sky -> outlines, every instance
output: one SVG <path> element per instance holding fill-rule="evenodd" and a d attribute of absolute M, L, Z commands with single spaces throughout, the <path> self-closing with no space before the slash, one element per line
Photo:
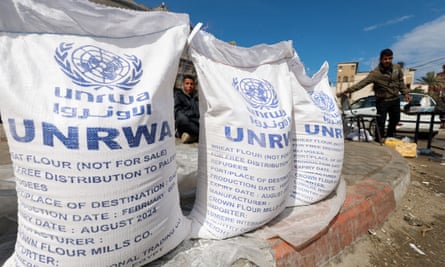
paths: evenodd
<path fill-rule="evenodd" d="M 406 68 L 416 68 L 416 81 L 430 72 L 442 72 L 442 65 L 445 65 L 445 0 L 415 0 L 393 1 L 382 0 L 364 1 L 332 1 L 258 0 L 222 0 L 218 1 L 202 0 L 136 0 L 134 1 L 152 8 L 164 3 L 171 12 L 185 13 L 189 15 L 192 26 L 200 22 L 204 24 L 202 29 L 223 41 L 235 41 L 238 46 L 249 47 L 260 44 L 272 44 L 282 41 L 291 40 L 294 48 L 303 62 L 308 75 L 315 74 L 326 60 L 329 65 L 329 81 L 335 85 L 337 64 L 347 62 L 358 62 L 358 72 L 367 72 L 378 65 L 379 52 L 387 47 L 394 51 L 394 63 L 404 62 Z"/>

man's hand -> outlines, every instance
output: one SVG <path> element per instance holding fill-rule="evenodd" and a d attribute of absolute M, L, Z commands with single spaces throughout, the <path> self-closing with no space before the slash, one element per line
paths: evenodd
<path fill-rule="evenodd" d="M 406 102 L 410 102 L 411 98 L 410 94 L 408 93 L 406 94 L 405 95 L 405 100 Z"/>
<path fill-rule="evenodd" d="M 345 94 L 346 94 L 346 91 L 341 91 L 343 92 L 339 92 L 335 95 L 338 97 L 340 97 Z"/>

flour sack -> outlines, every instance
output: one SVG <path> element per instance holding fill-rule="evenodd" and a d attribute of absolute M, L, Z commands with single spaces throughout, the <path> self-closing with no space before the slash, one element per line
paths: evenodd
<path fill-rule="evenodd" d="M 296 54 L 294 58 L 288 62 L 294 78 L 292 90 L 293 100 L 293 116 L 294 130 L 292 137 L 294 160 L 292 175 L 293 188 L 286 206 L 308 205 L 324 199 L 335 190 L 340 180 L 344 154 L 344 140 L 341 114 L 336 103 L 335 97 L 329 85 L 328 78 L 328 65 L 326 61 L 318 72 L 311 77 L 305 75 L 304 66 Z"/>
<path fill-rule="evenodd" d="M 283 211 L 290 187 L 290 175 L 292 160 L 292 119 L 291 78 L 287 63 L 293 53 L 291 42 L 283 42 L 272 45 L 260 45 L 249 48 L 238 47 L 221 41 L 209 34 L 202 31 L 196 35 L 191 44 L 191 55 L 197 71 L 200 88 L 201 129 L 199 147 L 197 193 L 194 207 L 191 213 L 193 237 L 220 239 L 231 237 L 253 230 L 266 223 Z"/>
<path fill-rule="evenodd" d="M 190 221 L 183 217 L 180 207 L 176 181 L 176 173 L 172 91 L 180 56 L 189 31 L 188 15 L 165 12 L 138 12 L 96 5 L 88 1 L 16 0 L 1 0 L 0 5 L 0 74 L 0 110 L 8 140 L 15 173 L 18 202 L 18 233 L 14 253 L 4 266 L 139 266 L 152 261 L 176 247 L 190 232 Z"/>

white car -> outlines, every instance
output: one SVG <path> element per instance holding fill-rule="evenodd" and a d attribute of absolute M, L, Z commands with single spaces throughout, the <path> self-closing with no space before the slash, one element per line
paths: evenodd
<path fill-rule="evenodd" d="M 351 104 L 351 109 L 343 111 L 347 114 L 351 112 L 354 114 L 376 115 L 375 98 L 374 94 L 369 96 L 364 97 L 357 100 Z M 414 133 L 416 124 L 417 115 L 409 115 L 404 112 L 407 104 L 403 95 L 401 95 L 401 102 L 400 107 L 402 111 L 400 121 L 396 128 L 397 132 L 401 133 L 406 132 Z M 410 104 L 412 109 L 420 106 L 421 102 L 424 106 L 429 104 L 429 108 L 433 110 L 436 105 L 436 103 L 434 99 L 430 97 L 423 94 L 415 93 L 410 93 L 411 99 Z M 419 133 L 423 134 L 427 134 L 429 131 L 431 115 L 421 115 L 420 120 L 419 129 Z M 440 127 L 440 117 L 437 113 L 434 119 L 433 134 L 437 133 Z"/>

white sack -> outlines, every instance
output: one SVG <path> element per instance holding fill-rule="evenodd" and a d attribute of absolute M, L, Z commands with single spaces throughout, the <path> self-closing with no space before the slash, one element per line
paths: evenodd
<path fill-rule="evenodd" d="M 5 266 L 137 266 L 153 261 L 174 248 L 190 233 L 190 221 L 183 216 L 180 208 L 176 179 L 175 145 L 173 115 L 173 88 L 180 56 L 189 32 L 188 15 L 163 12 L 138 12 L 98 6 L 87 1 L 52 1 L 1 0 L 0 5 L 0 74 L 0 106 L 15 171 L 18 199 L 18 232 L 15 252 Z"/>
<path fill-rule="evenodd" d="M 222 239 L 241 234 L 254 229 L 268 222 L 282 211 L 289 192 L 289 175 L 292 163 L 291 124 L 291 113 L 292 109 L 290 75 L 287 63 L 293 52 L 290 42 L 283 42 L 272 45 L 260 45 L 249 48 L 238 47 L 221 41 L 209 34 L 201 31 L 194 38 L 191 45 L 191 55 L 197 71 L 200 85 L 200 107 L 201 113 L 198 167 L 199 174 L 195 204 L 190 215 L 192 219 L 192 237 Z"/>
<path fill-rule="evenodd" d="M 333 93 L 328 81 L 328 66 L 327 61 L 313 77 L 306 76 L 303 64 L 295 53 L 294 58 L 289 61 L 290 69 L 294 75 L 292 92 L 293 96 L 293 117 L 294 129 L 292 140 L 294 148 L 293 183 L 293 189 L 287 202 L 288 207 L 292 206 L 312 204 L 325 198 L 334 191 L 340 180 L 344 154 L 344 142 L 342 118 Z"/>

